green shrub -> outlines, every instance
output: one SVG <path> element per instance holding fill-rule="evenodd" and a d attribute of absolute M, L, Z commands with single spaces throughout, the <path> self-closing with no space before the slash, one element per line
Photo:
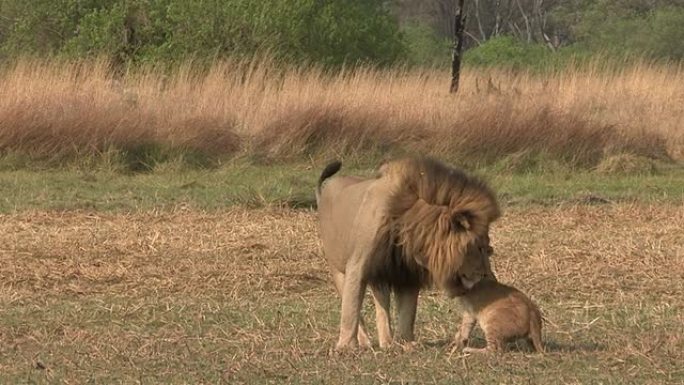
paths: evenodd
<path fill-rule="evenodd" d="M 403 36 L 407 49 L 407 58 L 409 63 L 413 65 L 447 67 L 451 60 L 451 53 L 453 42 L 449 39 L 440 38 L 431 27 L 422 23 L 417 22 L 410 23 L 402 27 Z"/>
<path fill-rule="evenodd" d="M 651 47 L 650 53 L 653 58 L 663 57 L 676 60 L 684 60 L 684 8 L 680 7 L 671 7 L 656 11 L 653 15 L 651 19 L 652 36 L 649 43 Z"/>
<path fill-rule="evenodd" d="M 612 56 L 621 58 L 644 57 L 652 59 L 679 60 L 684 59 L 684 6 L 671 6 L 645 9 L 633 8 L 624 8 L 601 2 L 588 7 L 583 12 L 584 16 L 579 23 L 572 28 L 578 46 L 592 52 L 601 52 Z"/>
<path fill-rule="evenodd" d="M 251 56 L 258 52 L 298 62 L 313 62 L 331 66 L 356 63 L 389 64 L 405 57 L 405 48 L 395 19 L 389 15 L 381 0 L 281 0 L 275 1 L 231 0 L 189 1 L 181 0 L 34 0 L 28 6 L 24 0 L 3 0 L 0 4 L 0 52 L 9 57 L 30 53 L 42 55 L 90 56 L 107 55 L 118 60 L 138 62 L 145 61 L 184 61 L 190 58 L 209 61 L 222 56 Z"/>
<path fill-rule="evenodd" d="M 519 69 L 533 67 L 546 67 L 554 60 L 552 51 L 542 45 L 536 44 L 527 44 L 513 37 L 507 36 L 500 36 L 489 40 L 477 47 L 466 51 L 464 58 L 465 64 L 480 66 L 501 66 Z"/>
<path fill-rule="evenodd" d="M 88 14 L 106 7 L 112 1 L 102 0 L 1 0 L 0 5 L 0 55 L 6 56 L 27 55 L 38 55 L 43 56 L 56 53 L 63 46 L 64 42 L 76 35 L 79 28 L 79 21 Z"/>
<path fill-rule="evenodd" d="M 479 46 L 465 52 L 463 62 L 467 65 L 489 67 L 495 67 L 536 72 L 551 72 L 565 69 L 569 66 L 577 68 L 587 64 L 596 67 L 597 63 L 606 68 L 613 68 L 620 65 L 625 65 L 624 61 L 611 60 L 614 56 L 607 55 L 605 51 L 593 51 L 582 45 L 577 44 L 563 47 L 553 50 L 542 44 L 527 43 L 510 36 L 502 36 L 491 39 Z"/>

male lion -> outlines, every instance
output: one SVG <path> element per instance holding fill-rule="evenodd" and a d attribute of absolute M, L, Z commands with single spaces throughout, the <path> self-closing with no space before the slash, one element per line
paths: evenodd
<path fill-rule="evenodd" d="M 367 283 L 371 287 L 376 310 L 376 318 L 380 347 L 388 347 L 392 341 L 390 317 L 390 291 L 394 291 L 398 309 L 398 341 L 412 341 L 418 294 L 421 287 L 434 283 L 452 297 L 463 293 L 485 276 L 491 249 L 488 236 L 490 223 L 500 217 L 499 207 L 492 191 L 481 181 L 430 158 L 408 158 L 389 162 L 381 166 L 376 177 L 367 179 L 351 176 L 330 178 L 341 169 L 341 162 L 330 163 L 321 174 L 316 192 L 319 214 L 322 245 L 338 292 L 342 298 L 340 334 L 336 350 L 370 344 L 360 316 L 361 306 Z"/>

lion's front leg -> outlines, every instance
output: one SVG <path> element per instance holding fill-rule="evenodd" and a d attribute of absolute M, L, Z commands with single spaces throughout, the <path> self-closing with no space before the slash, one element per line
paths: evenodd
<path fill-rule="evenodd" d="M 344 278 L 344 286 L 341 294 L 342 298 L 340 333 L 339 339 L 335 349 L 338 351 L 357 347 L 358 343 L 357 339 L 358 335 L 361 307 L 366 285 L 360 270 L 360 266 L 350 266 L 345 273 Z"/>
<path fill-rule="evenodd" d="M 414 288 L 403 288 L 395 290 L 398 313 L 397 332 L 397 340 L 401 342 L 410 342 L 414 340 L 414 326 L 418 299 L 419 289 L 418 287 Z"/>
<path fill-rule="evenodd" d="M 380 285 L 371 285 L 372 292 L 376 311 L 376 323 L 380 348 L 384 349 L 390 347 L 392 340 L 392 336 L 390 312 L 390 290 L 388 286 Z"/>
<path fill-rule="evenodd" d="M 477 322 L 476 318 L 468 311 L 464 311 L 462 316 L 462 320 L 459 331 L 455 337 L 454 346 L 452 350 L 452 353 L 458 350 L 461 350 L 467 347 L 469 337 L 473 329 Z"/>

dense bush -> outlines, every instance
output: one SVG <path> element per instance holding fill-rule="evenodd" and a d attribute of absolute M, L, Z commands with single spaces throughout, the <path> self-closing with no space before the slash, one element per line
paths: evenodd
<path fill-rule="evenodd" d="M 280 0 L 276 1 L 228 0 L 187 1 L 181 0 L 42 0 L 1 0 L 0 5 L 0 55 L 13 56 L 24 54 L 80 56 L 107 55 L 121 61 L 183 60 L 192 57 L 198 59 L 211 59 L 215 57 L 249 55 L 259 52 L 267 52 L 275 57 L 333 65 L 362 62 L 382 64 L 391 63 L 403 57 L 405 50 L 396 22 L 378 0 Z"/>
<path fill-rule="evenodd" d="M 432 66 L 440 66 L 446 69 L 451 59 L 451 55 L 453 44 L 452 39 L 440 38 L 430 26 L 424 23 L 416 22 L 406 24 L 402 29 L 403 36 L 407 49 L 408 54 L 407 56 L 409 63 L 413 65 Z"/>
<path fill-rule="evenodd" d="M 517 68 L 533 66 L 548 62 L 552 59 L 549 50 L 542 45 L 525 43 L 512 37 L 504 36 L 500 36 L 489 40 L 476 48 L 468 50 L 463 60 L 468 64 L 486 66 L 496 66 L 503 65 Z"/>
<path fill-rule="evenodd" d="M 656 9 L 651 12 L 632 12 L 620 14 L 607 7 L 601 7 L 597 5 L 586 12 L 586 18 L 574 28 L 580 46 L 586 47 L 592 51 L 603 51 L 615 55 L 648 57 L 654 59 L 661 59 L 680 60 L 684 59 L 684 7 L 665 7 Z"/>
<path fill-rule="evenodd" d="M 569 64 L 578 65 L 589 61 L 595 55 L 579 46 L 570 46 L 551 51 L 545 44 L 527 43 L 510 36 L 500 36 L 489 40 L 477 47 L 467 51 L 464 56 L 464 62 L 468 65 L 490 67 L 500 67 L 518 70 L 546 71 L 566 68 Z"/>
<path fill-rule="evenodd" d="M 545 32 L 549 41 L 556 49 L 549 49 L 540 33 L 523 34 L 500 30 L 485 36 L 473 30 L 466 32 L 466 42 L 475 46 L 465 53 L 465 62 L 470 65 L 487 66 L 498 66 L 539 70 L 557 69 L 580 63 L 604 64 L 609 67 L 644 59 L 650 60 L 679 61 L 684 59 L 684 8 L 680 0 L 603 0 L 595 2 L 558 2 L 548 6 Z M 415 37 L 416 33 L 407 33 L 407 37 Z"/>

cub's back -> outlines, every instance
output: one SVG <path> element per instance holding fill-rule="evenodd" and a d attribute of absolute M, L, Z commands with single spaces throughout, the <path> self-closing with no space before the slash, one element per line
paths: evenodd
<path fill-rule="evenodd" d="M 540 316 L 538 307 L 523 293 L 517 289 L 492 280 L 486 280 L 480 282 L 470 291 L 463 296 L 461 300 L 465 307 L 475 316 L 482 329 L 488 329 L 505 338 L 528 335 L 530 328 L 530 323 L 535 316 Z"/>

